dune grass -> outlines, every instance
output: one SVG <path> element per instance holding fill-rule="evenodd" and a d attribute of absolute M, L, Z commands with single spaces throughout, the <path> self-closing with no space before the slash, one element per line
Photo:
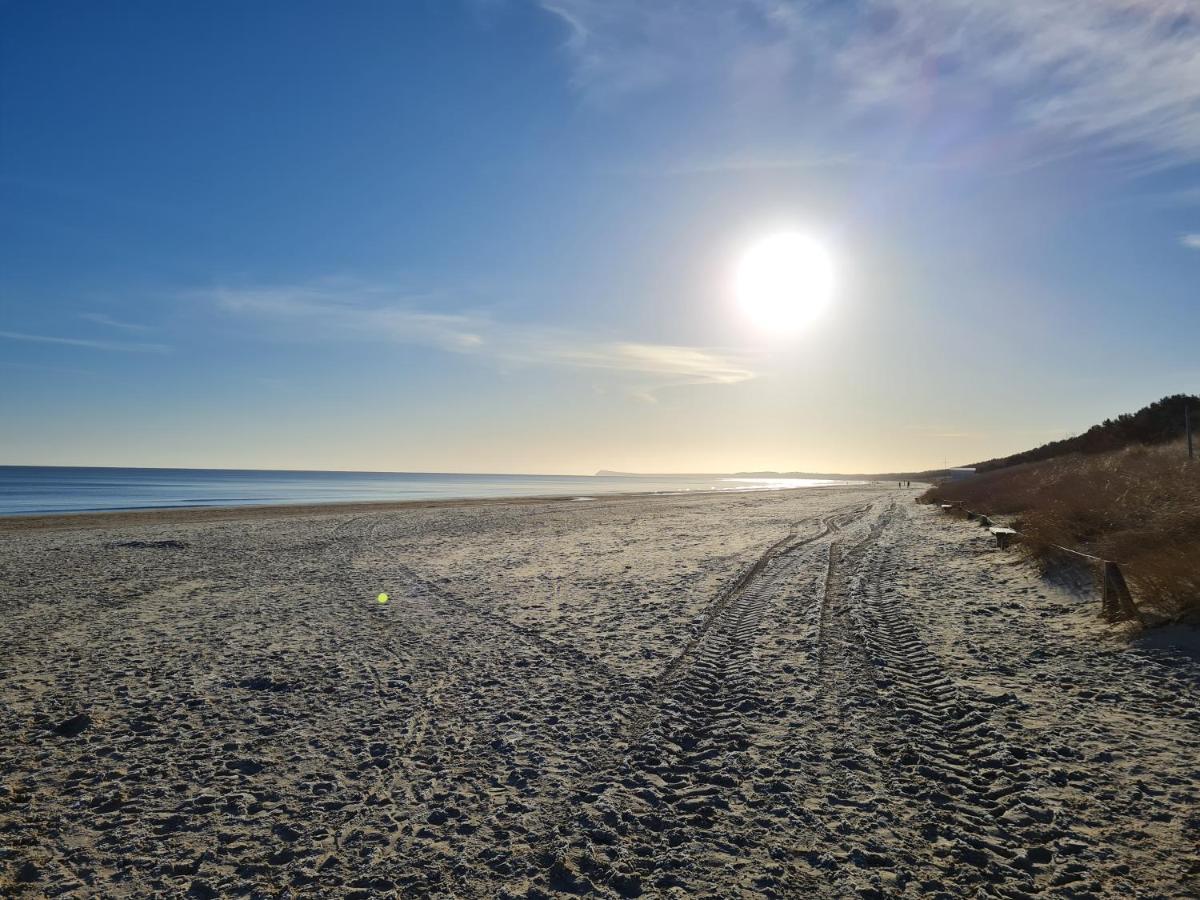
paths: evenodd
<path fill-rule="evenodd" d="M 1119 562 L 1140 610 L 1153 621 L 1200 623 L 1200 460 L 1190 463 L 1181 441 L 1151 447 L 1137 446 L 1102 454 L 1068 456 L 996 470 L 962 481 L 944 483 L 929 490 L 922 499 L 932 502 L 963 502 L 967 508 L 991 515 L 1011 515 L 1029 550 L 1044 560 L 1055 543 Z"/>

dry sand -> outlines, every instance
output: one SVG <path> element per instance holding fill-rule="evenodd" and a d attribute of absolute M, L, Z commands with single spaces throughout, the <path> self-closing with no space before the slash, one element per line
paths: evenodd
<path fill-rule="evenodd" d="M 997 551 L 979 530 L 912 503 L 915 492 L 864 486 L 758 494 L 146 514 L 0 523 L 0 893 L 22 896 L 562 896 L 1195 896 L 1200 893 L 1200 663 L 1161 639 L 1130 645 L 1096 619 L 1098 602 L 1046 583 L 1016 554 Z"/>

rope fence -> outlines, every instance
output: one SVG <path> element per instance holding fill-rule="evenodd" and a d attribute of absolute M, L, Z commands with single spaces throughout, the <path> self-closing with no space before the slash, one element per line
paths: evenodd
<path fill-rule="evenodd" d="M 1048 544 L 1047 546 L 1068 556 L 1085 560 L 1092 568 L 1101 587 L 1102 615 L 1111 622 L 1134 621 L 1144 625 L 1144 620 L 1133 598 L 1121 569 L 1117 562 L 1056 544 Z M 996 525 L 989 516 L 967 509 L 961 501 L 940 504 L 943 512 L 957 511 L 965 514 L 966 518 L 986 527 L 996 538 L 998 546 L 1005 549 L 1011 544 L 1023 539 L 1023 535 L 1011 528 Z"/>

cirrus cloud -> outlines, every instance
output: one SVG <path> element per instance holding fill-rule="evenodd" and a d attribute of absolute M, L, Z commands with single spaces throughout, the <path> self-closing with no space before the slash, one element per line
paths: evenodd
<path fill-rule="evenodd" d="M 792 0 L 698 0 L 685 4 L 647 0 L 541 0 L 540 6 L 566 23 L 576 82 L 583 90 L 608 94 L 640 90 L 687 78 L 722 78 L 748 96 L 777 88 L 820 86 L 823 108 L 874 113 L 958 102 L 982 110 L 988 126 L 1026 130 L 1037 139 L 1059 144 L 1057 153 L 1105 152 L 1146 168 L 1200 160 L 1200 7 L 1192 0 L 858 0 L 832 5 Z"/>
<path fill-rule="evenodd" d="M 167 345 L 155 343 L 112 341 L 107 340 L 71 337 L 56 335 L 44 335 L 2 330 L 0 334 L 0 339 L 25 342 L 48 344 L 113 352 L 152 353 L 167 353 L 170 349 Z"/>
<path fill-rule="evenodd" d="M 638 386 L 638 396 L 648 397 L 662 387 L 707 384 L 733 384 L 757 377 L 743 357 L 717 349 L 639 342 L 602 340 L 573 330 L 500 322 L 482 313 L 437 313 L 418 308 L 415 298 L 380 288 L 342 283 L 244 288 L 221 288 L 190 293 L 233 315 L 291 328 L 300 338 L 370 340 L 433 347 L 447 352 L 475 355 L 509 365 L 539 365 L 608 371 L 649 378 L 653 383 Z"/>

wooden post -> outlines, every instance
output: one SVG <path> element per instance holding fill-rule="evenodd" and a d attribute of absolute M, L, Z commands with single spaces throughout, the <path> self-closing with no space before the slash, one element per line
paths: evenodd
<path fill-rule="evenodd" d="M 1111 621 L 1124 621 L 1129 620 L 1141 622 L 1141 618 L 1119 566 L 1115 562 L 1104 560 L 1102 564 L 1102 577 L 1103 615 Z"/>
<path fill-rule="evenodd" d="M 1193 443 L 1192 429 L 1190 420 L 1189 401 L 1185 400 L 1184 408 L 1185 424 L 1185 429 L 1187 436 L 1188 455 L 1190 460 L 1194 460 Z"/>

